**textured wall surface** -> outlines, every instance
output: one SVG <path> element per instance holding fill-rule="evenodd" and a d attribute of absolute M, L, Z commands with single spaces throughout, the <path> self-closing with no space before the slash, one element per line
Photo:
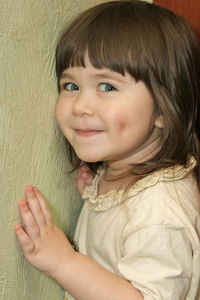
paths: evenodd
<path fill-rule="evenodd" d="M 54 115 L 54 111 L 57 98 L 57 94 L 54 71 L 54 53 L 57 39 L 63 26 L 78 12 L 100 1 L 90 0 L 81 1 L 77 0 L 20 0 L 16 1 L 4 0 L 0 2 L 0 300 L 49 300 L 62 299 L 63 291 L 54 281 L 37 271 L 24 260 L 13 232 L 13 224 L 20 222 L 17 206 L 18 200 L 24 196 L 23 189 L 26 184 L 36 185 L 44 195 L 51 209 L 56 224 L 70 236 L 72 236 L 74 228 L 80 208 L 81 203 L 74 186 L 73 179 L 66 174 L 69 168 L 66 156 L 63 138 L 57 126 Z"/>
<path fill-rule="evenodd" d="M 54 281 L 37 271 L 24 260 L 13 231 L 13 224 L 20 222 L 17 206 L 18 200 L 24 196 L 23 189 L 26 184 L 36 185 L 44 195 L 52 212 L 55 223 L 71 237 L 73 234 L 74 228 L 81 205 L 80 199 L 75 191 L 74 181 L 72 177 L 67 176 L 69 165 L 66 157 L 64 141 L 55 121 L 54 112 L 57 97 L 56 82 L 54 72 L 54 53 L 57 39 L 63 27 L 76 13 L 102 0 L 20 0 L 16 1 L 8 0 L 1 0 L 0 5 L 0 184 L 0 300 L 50 300 L 63 299 L 63 290 Z"/>

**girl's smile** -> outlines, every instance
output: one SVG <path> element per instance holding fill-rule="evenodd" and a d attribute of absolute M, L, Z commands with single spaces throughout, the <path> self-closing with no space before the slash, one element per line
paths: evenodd
<path fill-rule="evenodd" d="M 103 131 L 91 129 L 83 129 L 85 130 L 81 129 L 77 129 L 74 131 L 78 134 L 77 135 L 84 137 L 90 137 L 96 135 L 97 135 Z"/>
<path fill-rule="evenodd" d="M 61 90 L 56 110 L 56 114 L 58 122 L 64 134 L 81 160 L 89 162 L 106 161 L 110 164 L 122 162 L 123 164 L 141 162 L 158 149 L 160 140 L 160 116 L 157 115 L 154 102 L 144 83 L 140 81 L 136 82 L 127 72 L 124 76 L 118 73 L 105 68 L 101 69 L 96 69 L 90 62 L 86 55 L 85 62 L 85 67 L 73 67 L 69 68 L 63 72 L 60 82 L 60 86 Z"/>

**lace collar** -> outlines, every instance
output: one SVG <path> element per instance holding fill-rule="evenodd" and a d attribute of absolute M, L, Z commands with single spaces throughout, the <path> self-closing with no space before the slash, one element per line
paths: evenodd
<path fill-rule="evenodd" d="M 86 187 L 81 197 L 88 202 L 90 210 L 99 211 L 105 211 L 120 204 L 127 199 L 137 194 L 147 188 L 154 185 L 160 181 L 171 181 L 180 179 L 186 176 L 196 165 L 196 160 L 192 157 L 191 157 L 188 164 L 186 168 L 182 165 L 178 165 L 171 167 L 162 169 L 151 174 L 137 181 L 128 191 L 125 198 L 124 195 L 124 189 L 118 191 L 116 190 L 112 190 L 106 194 L 100 195 L 98 197 L 98 186 L 101 179 L 104 173 L 105 169 L 101 165 L 99 168 L 96 175 L 93 180 L 92 185 Z"/>

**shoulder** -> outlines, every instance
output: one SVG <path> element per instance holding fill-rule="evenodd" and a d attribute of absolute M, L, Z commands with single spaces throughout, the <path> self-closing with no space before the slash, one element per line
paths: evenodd
<path fill-rule="evenodd" d="M 127 219 L 126 227 L 124 233 L 126 237 L 145 228 L 146 232 L 151 232 L 151 228 L 155 226 L 160 226 L 157 228 L 168 228 L 168 230 L 180 229 L 185 231 L 189 239 L 199 241 L 200 233 L 200 195 L 198 187 L 192 173 L 189 173 L 188 175 L 177 180 L 169 181 L 159 181 L 145 189 L 136 195 L 131 197 L 124 203 Z"/>
<path fill-rule="evenodd" d="M 199 214 L 200 210 L 200 192 L 195 178 L 193 172 L 193 170 L 196 165 L 196 160 L 192 157 L 189 159 L 187 168 L 181 165 L 177 165 L 173 167 L 162 169 L 145 177 L 137 182 L 129 191 L 128 195 L 129 197 L 129 205 L 135 205 L 139 208 L 146 210 L 151 210 L 153 215 L 158 212 L 160 216 L 160 220 L 170 212 L 176 209 L 178 214 L 182 209 L 187 210 L 190 214 L 190 212 Z M 131 201 L 131 199 L 135 198 L 135 201 Z"/>

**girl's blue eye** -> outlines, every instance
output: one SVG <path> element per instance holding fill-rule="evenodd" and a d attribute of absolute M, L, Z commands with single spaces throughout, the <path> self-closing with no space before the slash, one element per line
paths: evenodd
<path fill-rule="evenodd" d="M 65 84 L 64 85 L 64 89 L 68 91 L 72 91 L 79 90 L 78 86 L 76 84 L 72 83 L 67 83 Z"/>
<path fill-rule="evenodd" d="M 114 91 L 117 89 L 115 87 L 110 84 L 106 83 L 101 83 L 99 86 L 100 91 L 107 92 Z"/>

